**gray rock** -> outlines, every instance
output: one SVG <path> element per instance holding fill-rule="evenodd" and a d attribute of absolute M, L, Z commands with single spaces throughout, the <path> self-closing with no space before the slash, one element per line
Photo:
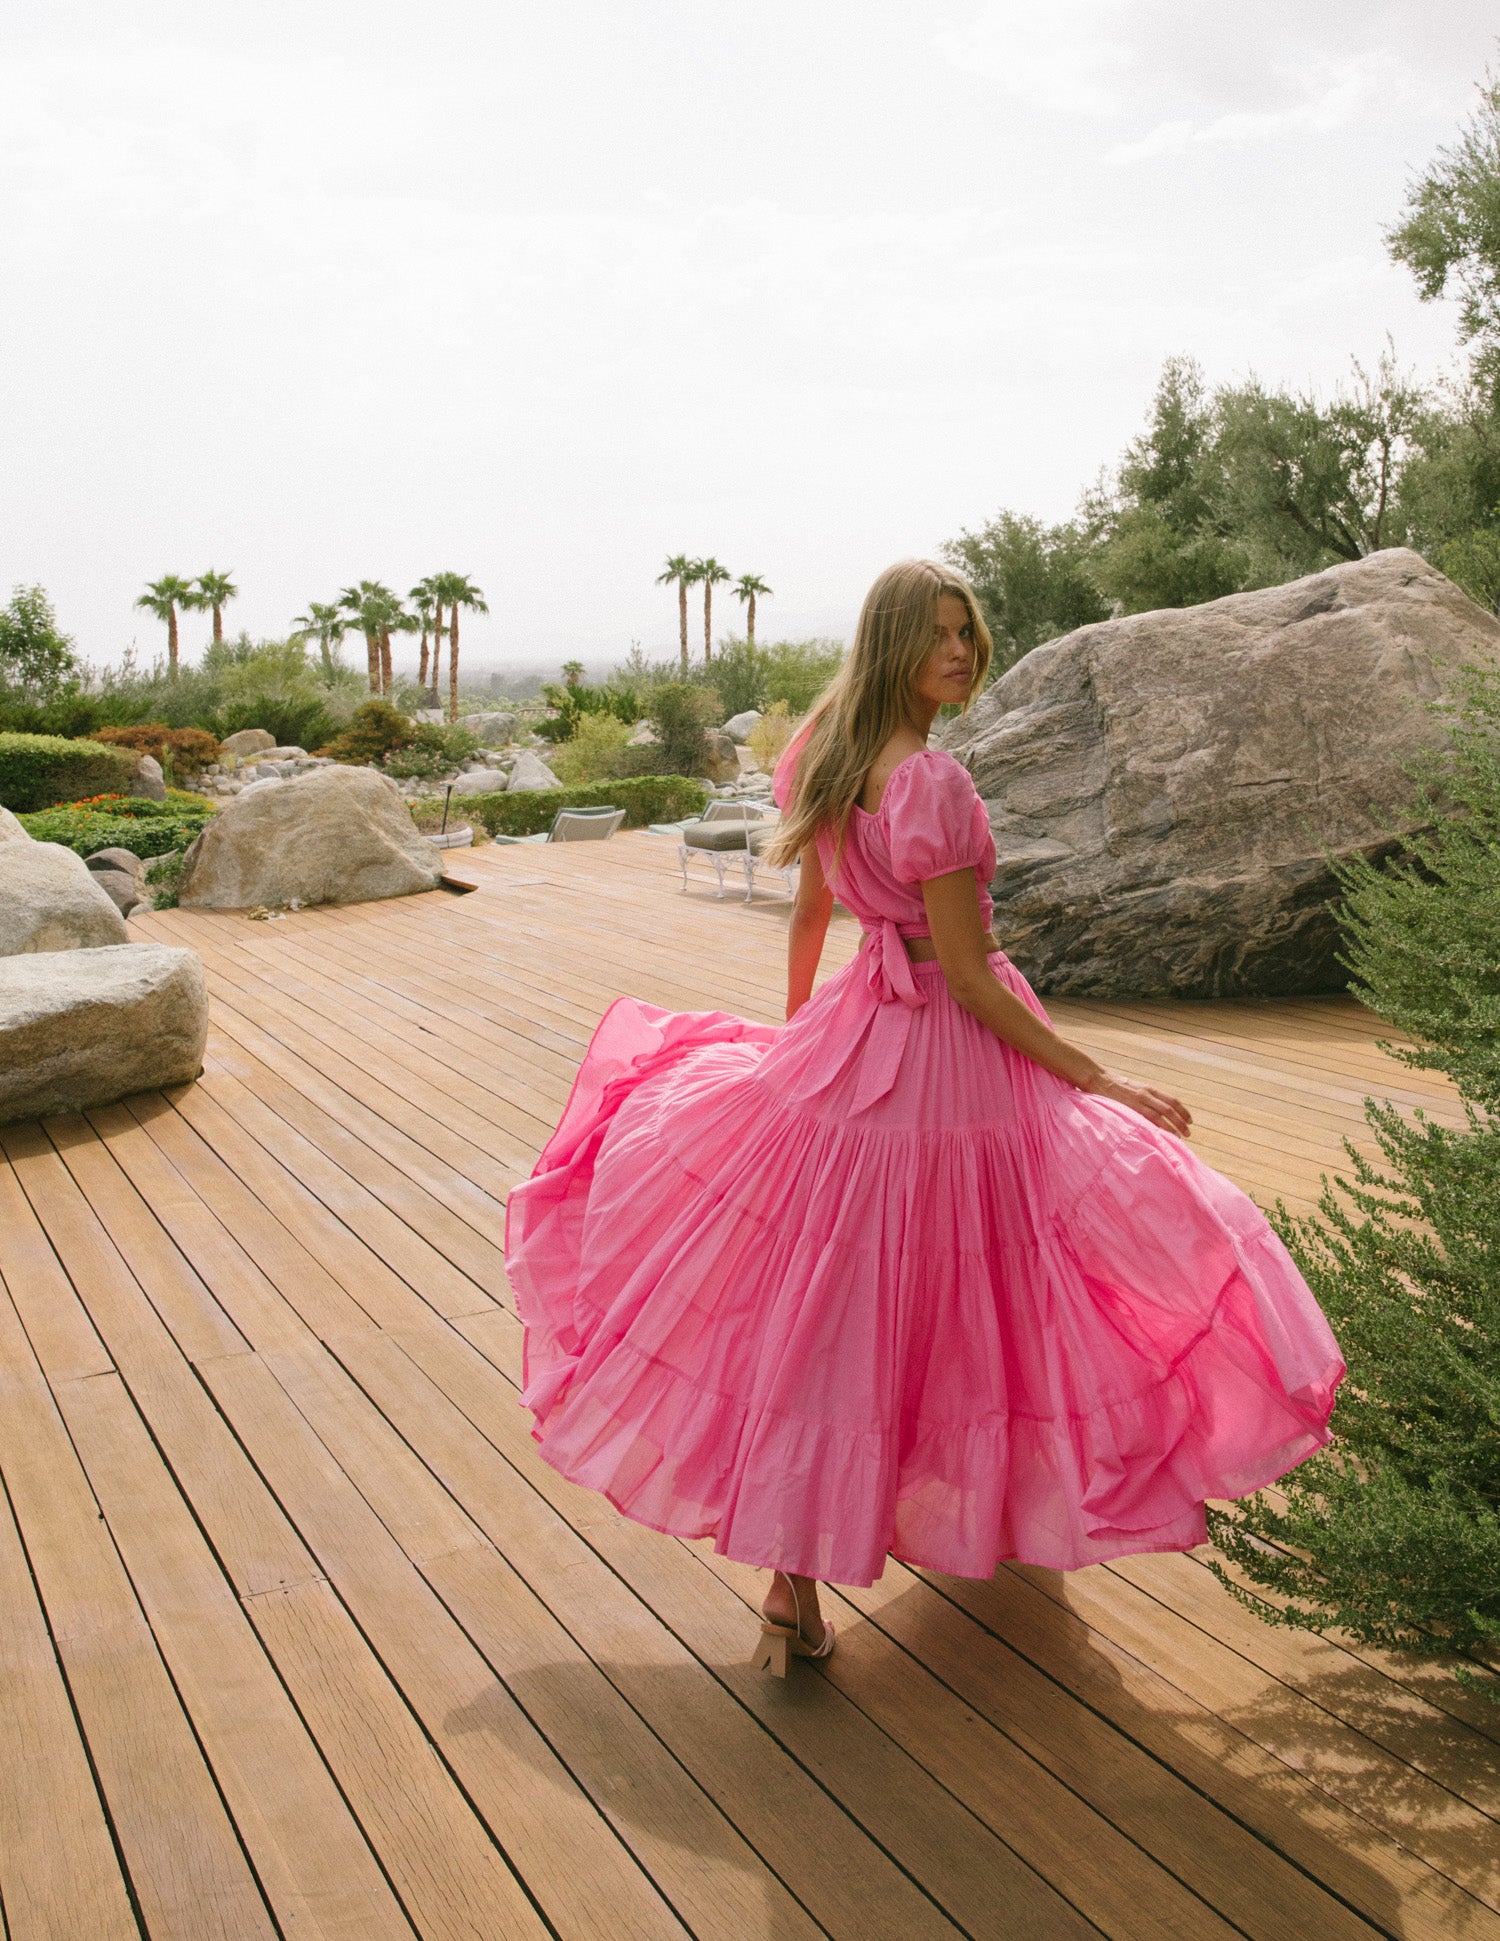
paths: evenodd
<path fill-rule="evenodd" d="M 165 801 L 167 791 L 161 764 L 152 756 L 144 754 L 139 757 L 135 775 L 130 786 L 130 794 L 155 801 Z"/>
<path fill-rule="evenodd" d="M 202 1068 L 209 1010 L 202 964 L 195 951 L 139 942 L 112 948 L 81 948 L 43 959 L 24 955 L 0 961 L 0 1124 L 106 1105 L 135 1092 L 187 1082 Z"/>
<path fill-rule="evenodd" d="M 471 795 L 504 791 L 508 785 L 508 776 L 499 770 L 475 769 L 459 775 L 452 786 L 455 796 Z"/>
<path fill-rule="evenodd" d="M 15 841 L 28 841 L 32 840 L 28 832 L 10 810 L 0 806 L 0 844 Z"/>
<path fill-rule="evenodd" d="M 659 744 L 660 738 L 648 722 L 644 721 L 636 724 L 632 733 L 625 744 L 632 747 Z"/>
<path fill-rule="evenodd" d="M 274 746 L 256 756 L 259 762 L 270 762 L 287 763 L 309 759 L 306 750 L 293 745 Z"/>
<path fill-rule="evenodd" d="M 719 730 L 709 730 L 705 737 L 706 753 L 704 775 L 717 785 L 737 781 L 740 773 L 740 764 L 736 745 L 726 732 Z"/>
<path fill-rule="evenodd" d="M 0 844 L 0 957 L 36 953 L 54 953 L 124 944 L 128 937 L 118 908 L 79 856 L 61 845 L 39 842 Z"/>
<path fill-rule="evenodd" d="M 470 714 L 461 717 L 458 725 L 478 737 L 481 747 L 501 747 L 513 740 L 518 718 L 513 713 L 494 711 Z"/>
<path fill-rule="evenodd" d="M 275 739 L 268 731 L 261 729 L 245 729 L 233 733 L 222 742 L 220 752 L 222 758 L 237 762 L 251 758 L 276 746 Z"/>
<path fill-rule="evenodd" d="M 150 908 L 150 902 L 142 893 L 140 882 L 134 875 L 118 870 L 92 871 L 92 880 L 107 893 L 123 917 L 128 917 L 138 908 Z"/>
<path fill-rule="evenodd" d="M 1342 987 L 1329 857 L 1383 856 L 1411 829 L 1409 761 L 1444 737 L 1427 704 L 1450 692 L 1457 668 L 1500 651 L 1500 624 L 1412 551 L 1394 548 L 1292 583 L 1185 609 L 1136 615 L 1084 628 L 1029 653 L 946 731 L 946 745 L 969 769 L 989 809 L 997 847 L 996 930 L 1009 953 L 1043 993 L 1274 996 Z"/>
<path fill-rule="evenodd" d="M 548 764 L 532 751 L 527 748 L 518 754 L 512 767 L 507 785 L 510 790 L 531 790 L 562 786 Z"/>
<path fill-rule="evenodd" d="M 251 784 L 208 824 L 186 853 L 178 896 L 183 907 L 230 908 L 286 905 L 345 904 L 415 893 L 434 888 L 441 868 L 434 851 L 417 832 L 395 783 L 367 768 L 331 766 L 283 781 Z"/>
<path fill-rule="evenodd" d="M 762 718 L 760 710 L 749 709 L 733 716 L 723 724 L 723 731 L 736 745 L 744 744 L 748 739 L 750 733 Z"/>
<path fill-rule="evenodd" d="M 84 859 L 86 868 L 95 873 L 106 871 L 122 871 L 130 875 L 139 875 L 143 868 L 142 859 L 123 847 L 108 847 Z"/>

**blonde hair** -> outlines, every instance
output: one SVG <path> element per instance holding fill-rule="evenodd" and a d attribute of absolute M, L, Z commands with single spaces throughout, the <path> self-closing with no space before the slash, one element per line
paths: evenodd
<path fill-rule="evenodd" d="M 816 703 L 802 745 L 791 792 L 767 856 L 777 864 L 789 865 L 824 831 L 834 834 L 835 867 L 842 850 L 849 817 L 879 752 L 899 729 L 912 724 L 916 682 L 934 646 L 939 598 L 949 594 L 966 604 L 974 645 L 974 671 L 966 707 L 983 688 L 991 654 L 991 637 L 969 584 L 949 568 L 927 560 L 909 560 L 890 567 L 875 581 L 863 603 L 852 646 L 837 674 Z"/>

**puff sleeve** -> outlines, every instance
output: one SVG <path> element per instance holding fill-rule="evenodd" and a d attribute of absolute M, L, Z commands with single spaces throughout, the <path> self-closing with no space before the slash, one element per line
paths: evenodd
<path fill-rule="evenodd" d="M 995 850 L 987 814 L 968 772 L 946 751 L 926 750 L 908 759 L 892 775 L 882 804 L 893 877 L 902 884 L 915 884 L 971 866 L 985 882 L 995 869 Z"/>

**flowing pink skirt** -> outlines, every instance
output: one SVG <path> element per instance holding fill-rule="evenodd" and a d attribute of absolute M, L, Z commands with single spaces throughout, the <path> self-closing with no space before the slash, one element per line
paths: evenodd
<path fill-rule="evenodd" d="M 720 1014 L 670 1014 L 623 999 L 601 1021 L 554 1139 L 509 1204 L 506 1256 L 526 1334 L 526 1402 L 545 1459 L 643 1524 L 684 1537 L 710 1537 L 725 1556 L 852 1585 L 873 1582 L 888 1555 L 943 1572 L 987 1578 L 1001 1559 L 1071 1569 L 1129 1552 L 1188 1548 L 1205 1538 L 1204 1499 L 1241 1496 L 1265 1485 L 1323 1445 L 1343 1363 L 1324 1316 L 1255 1204 L 1179 1142 L 1120 1105 L 1081 1093 L 998 1041 L 952 1000 L 938 964 L 914 966 L 921 994 L 892 1089 L 872 1107 L 850 1116 L 877 1004 L 857 959 L 779 1030 Z M 1043 1016 L 1024 978 L 999 954 L 995 974 Z"/>

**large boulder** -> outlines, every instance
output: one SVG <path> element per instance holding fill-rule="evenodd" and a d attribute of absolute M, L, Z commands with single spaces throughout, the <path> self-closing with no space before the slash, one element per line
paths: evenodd
<path fill-rule="evenodd" d="M 201 1070 L 207 1032 L 208 1008 L 203 966 L 195 951 L 139 942 L 112 948 L 80 949 L 49 957 L 21 956 L 0 961 L 0 1124 L 100 1106 L 136 1092 L 189 1081 Z"/>
<path fill-rule="evenodd" d="M 0 806 L 0 844 L 15 841 L 31 841 L 29 833 L 10 810 Z"/>
<path fill-rule="evenodd" d="M 723 723 L 723 731 L 737 746 L 747 743 L 750 734 L 762 718 L 761 711 L 752 708 L 736 714 Z"/>
<path fill-rule="evenodd" d="M 737 780 L 740 774 L 740 764 L 737 746 L 728 734 L 721 730 L 709 730 L 705 735 L 705 760 L 702 772 L 704 777 L 714 784 L 719 785 Z"/>
<path fill-rule="evenodd" d="M 392 781 L 368 768 L 338 766 L 320 769 L 269 786 L 253 784 L 216 815 L 186 852 L 179 890 L 181 906 L 231 909 L 289 904 L 345 904 L 399 896 L 435 888 L 441 868 L 436 851 L 417 832 L 402 796 Z"/>
<path fill-rule="evenodd" d="M 558 778 L 542 758 L 529 749 L 523 749 L 517 756 L 511 770 L 508 786 L 510 790 L 531 790 L 557 787 L 561 786 Z"/>
<path fill-rule="evenodd" d="M 1412 827 L 1410 761 L 1445 735 L 1429 706 L 1451 690 L 1456 669 L 1500 650 L 1500 624 L 1412 551 L 1394 548 L 1283 586 L 1092 625 L 1031 651 L 945 732 L 946 745 L 969 769 L 989 809 L 998 853 L 996 930 L 1012 957 L 1043 993 L 1269 996 L 1324 991 L 1343 986 L 1330 859 L 1390 854 Z"/>
<path fill-rule="evenodd" d="M 71 850 L 52 842 L 10 842 L 0 844 L 0 958 L 23 954 L 64 952 L 124 944 L 128 937 L 120 911 L 83 861 Z"/>
<path fill-rule="evenodd" d="M 458 726 L 477 736 L 481 747 L 490 748 L 503 747 L 513 740 L 518 720 L 514 713 L 499 711 L 473 713 L 461 717 Z"/>
<path fill-rule="evenodd" d="M 453 783 L 453 793 L 457 796 L 472 795 L 504 791 L 508 785 L 508 777 L 504 771 L 490 769 L 476 769 L 460 774 Z"/>
<path fill-rule="evenodd" d="M 244 761 L 276 746 L 275 738 L 269 731 L 251 728 L 238 731 L 226 738 L 220 745 L 220 760 L 234 762 Z"/>

